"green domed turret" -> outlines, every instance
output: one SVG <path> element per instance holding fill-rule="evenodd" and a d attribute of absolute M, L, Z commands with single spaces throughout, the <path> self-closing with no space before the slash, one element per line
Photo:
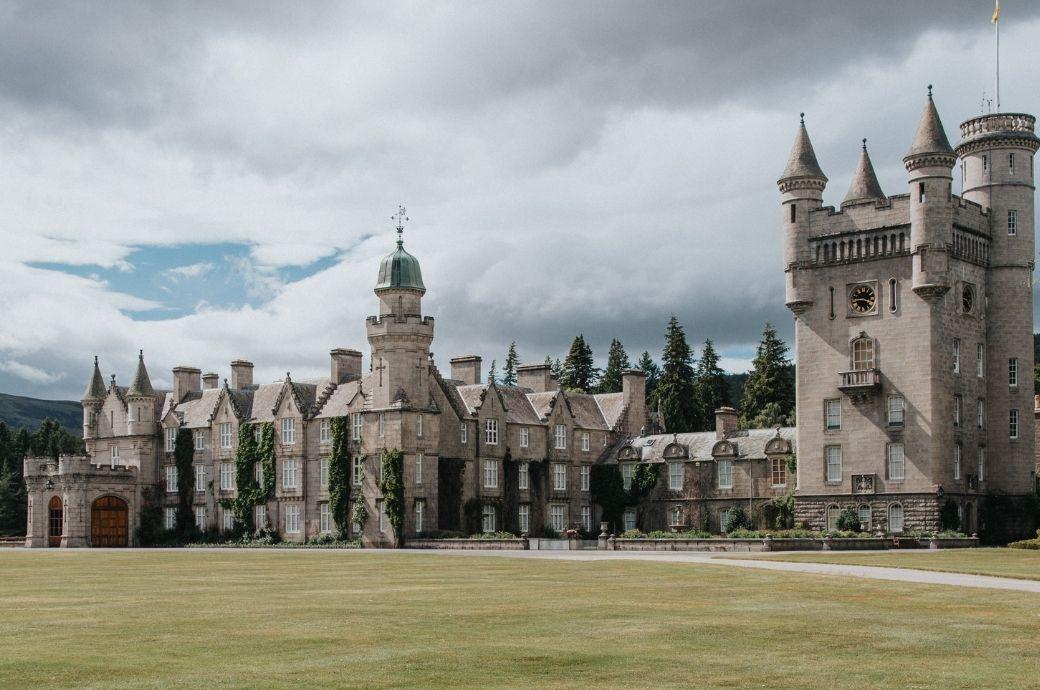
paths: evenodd
<path fill-rule="evenodd" d="M 383 258 L 380 267 L 376 290 L 401 288 L 418 290 L 425 293 L 419 262 L 416 258 L 403 249 L 403 240 L 398 240 L 397 249 Z"/>

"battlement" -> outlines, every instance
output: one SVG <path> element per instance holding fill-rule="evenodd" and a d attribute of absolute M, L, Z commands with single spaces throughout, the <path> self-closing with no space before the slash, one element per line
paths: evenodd
<path fill-rule="evenodd" d="M 109 464 L 92 464 L 90 456 L 72 455 L 61 455 L 56 462 L 53 457 L 26 457 L 23 464 L 24 476 L 29 480 L 38 478 L 44 479 L 66 475 L 88 475 L 107 477 L 132 477 L 139 469 L 133 465 L 118 465 L 114 467 Z"/>
<path fill-rule="evenodd" d="M 378 316 L 371 315 L 366 318 L 366 323 L 371 326 L 385 326 L 390 323 L 406 323 L 419 325 L 433 327 L 435 319 L 431 316 L 407 315 L 402 317 L 392 314 L 385 314 Z"/>
<path fill-rule="evenodd" d="M 1023 113 L 994 113 L 970 119 L 960 125 L 962 141 L 958 144 L 956 152 L 960 156 L 995 145 L 1010 146 L 1018 146 L 1036 151 L 1040 144 L 1035 134 L 1035 116 Z"/>

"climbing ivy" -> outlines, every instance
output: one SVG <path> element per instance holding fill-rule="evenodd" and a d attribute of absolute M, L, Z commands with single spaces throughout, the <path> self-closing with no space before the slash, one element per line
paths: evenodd
<path fill-rule="evenodd" d="M 400 547 L 403 543 L 404 503 L 403 466 L 403 453 L 396 449 L 383 451 L 382 460 L 382 476 L 378 486 L 383 496 L 384 508 L 389 523 L 393 531 L 395 546 Z"/>
<path fill-rule="evenodd" d="M 236 527 L 247 531 L 253 531 L 254 527 L 252 507 L 267 501 L 274 493 L 275 481 L 274 430 L 273 422 L 261 422 L 253 425 L 241 424 L 238 433 L 238 444 L 235 457 L 237 494 L 235 499 L 225 499 L 221 501 L 222 508 L 233 510 Z M 255 478 L 255 464 L 261 462 L 262 472 L 262 483 L 258 483 Z M 260 429 L 260 440 L 256 439 L 255 431 Z"/>
<path fill-rule="evenodd" d="M 194 513 L 192 507 L 192 500 L 195 489 L 193 465 L 194 445 L 192 433 L 186 428 L 178 428 L 175 439 L 174 458 L 177 475 L 177 485 L 179 501 L 175 515 L 177 532 L 181 534 L 189 534 L 194 528 Z"/>
<path fill-rule="evenodd" d="M 351 509 L 350 496 L 350 472 L 351 456 L 349 450 L 349 426 L 347 417 L 342 416 L 330 419 L 331 443 L 331 452 L 329 460 L 328 481 L 328 487 L 330 503 L 330 511 L 342 537 L 346 537 L 349 530 L 349 522 Z"/>
<path fill-rule="evenodd" d="M 627 494 L 623 486 L 623 480 L 619 466 L 615 464 L 609 465 L 592 465 L 590 475 L 590 491 L 592 500 L 600 506 L 602 511 L 602 521 L 607 522 L 609 529 L 615 532 L 620 531 L 624 509 L 627 501 Z"/>
<path fill-rule="evenodd" d="M 657 482 L 659 473 L 658 466 L 651 463 L 640 462 L 633 469 L 632 483 L 630 492 L 633 503 L 649 493 L 653 489 Z"/>
<path fill-rule="evenodd" d="M 355 494 L 353 503 L 351 509 L 351 522 L 355 524 L 362 530 L 369 517 L 368 511 L 365 502 L 364 489 L 364 474 L 363 471 L 360 480 L 358 490 Z"/>

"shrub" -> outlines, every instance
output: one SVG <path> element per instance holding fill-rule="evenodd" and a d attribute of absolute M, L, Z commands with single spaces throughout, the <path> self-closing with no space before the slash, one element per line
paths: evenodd
<path fill-rule="evenodd" d="M 561 534 L 549 526 L 544 526 L 535 536 L 539 538 L 552 539 L 559 539 Z"/>
<path fill-rule="evenodd" d="M 944 530 L 959 530 L 961 526 L 959 513 L 957 504 L 951 499 L 947 499 L 944 503 L 940 511 L 940 524 Z"/>
<path fill-rule="evenodd" d="M 731 510 L 727 519 L 726 524 L 722 526 L 725 533 L 728 534 L 734 531 L 742 529 L 752 529 L 751 521 L 745 510 L 740 506 Z"/>
<path fill-rule="evenodd" d="M 847 505 L 840 513 L 837 519 L 836 525 L 839 531 L 859 532 L 861 527 L 860 521 L 856 511 L 853 507 Z"/>
<path fill-rule="evenodd" d="M 1037 529 L 1037 538 L 1018 541 L 1008 544 L 1009 549 L 1010 548 L 1032 550 L 1040 550 L 1040 529 Z"/>
<path fill-rule="evenodd" d="M 517 535 L 507 531 L 496 531 L 494 532 L 485 532 L 472 535 L 468 538 L 473 539 L 514 539 L 518 538 Z"/>

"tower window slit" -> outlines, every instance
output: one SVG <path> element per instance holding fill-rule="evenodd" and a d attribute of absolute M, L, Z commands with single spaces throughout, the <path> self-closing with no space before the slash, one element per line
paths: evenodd
<path fill-rule="evenodd" d="M 925 183 L 920 181 L 919 186 L 919 203 L 926 203 L 925 187 Z"/>
<path fill-rule="evenodd" d="M 905 249 L 905 234 L 900 232 L 899 237 L 899 251 L 904 253 Z"/>
<path fill-rule="evenodd" d="M 790 205 L 790 222 L 792 223 L 796 222 L 796 214 L 797 208 L 795 204 Z"/>

